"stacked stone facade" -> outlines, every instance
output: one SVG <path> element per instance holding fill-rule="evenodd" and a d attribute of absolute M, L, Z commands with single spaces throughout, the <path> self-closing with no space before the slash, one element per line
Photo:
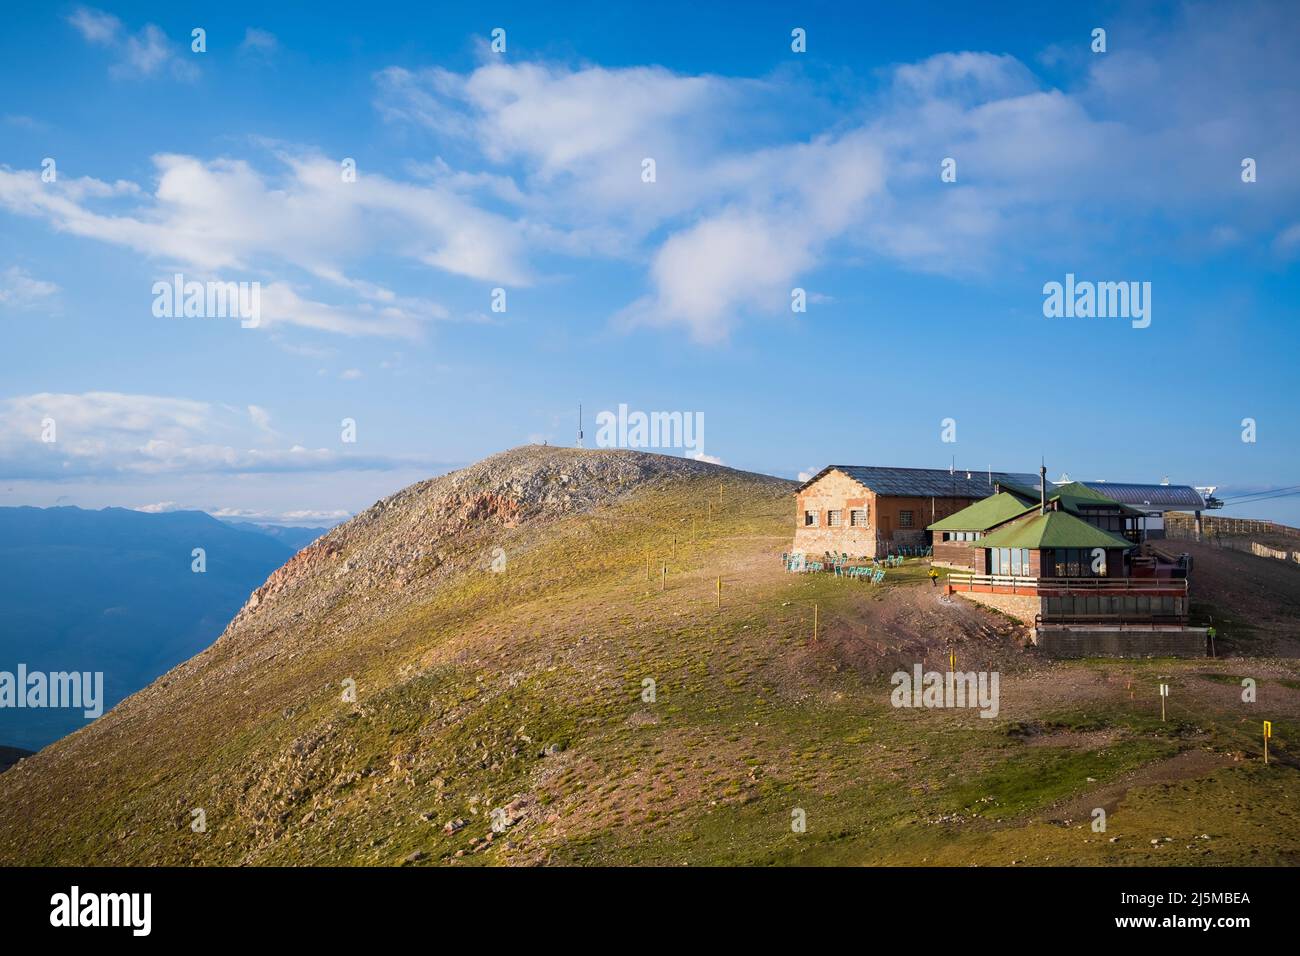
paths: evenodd
<path fill-rule="evenodd" d="M 915 497 L 878 494 L 840 471 L 832 470 L 796 494 L 796 528 L 792 550 L 812 557 L 828 552 L 846 553 L 853 557 L 881 557 L 902 546 L 917 547 L 927 544 L 926 526 L 960 510 L 980 499 L 968 497 Z M 865 525 L 853 526 L 852 515 L 855 510 L 865 510 Z M 839 512 L 839 525 L 832 525 L 832 512 Z"/>

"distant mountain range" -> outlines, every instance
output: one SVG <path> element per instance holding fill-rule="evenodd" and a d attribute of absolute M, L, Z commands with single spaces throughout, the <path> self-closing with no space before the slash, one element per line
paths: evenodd
<path fill-rule="evenodd" d="M 183 511 L 156 514 L 118 508 L 101 509 L 0 507 L 0 671 L 14 673 L 20 663 L 32 671 L 103 671 L 105 710 L 211 644 L 253 591 L 297 550 L 297 537 L 283 537 L 250 525 L 231 525 L 201 512 Z M 0 707 L 0 744 L 36 750 L 87 723 L 81 710 Z M 203 548 L 206 567 L 202 574 L 192 570 L 194 549 Z M 291 529 L 313 536 L 316 529 Z"/>
<path fill-rule="evenodd" d="M 226 519 L 222 519 L 228 524 L 241 530 L 254 531 L 264 534 L 283 543 L 296 552 L 310 544 L 330 529 L 323 527 L 302 527 L 282 526 Z"/>

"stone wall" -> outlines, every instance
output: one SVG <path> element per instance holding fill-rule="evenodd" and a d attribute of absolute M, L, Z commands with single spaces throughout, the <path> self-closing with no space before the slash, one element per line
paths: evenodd
<path fill-rule="evenodd" d="M 1041 599 L 1036 596 L 978 592 L 956 591 L 955 595 L 968 600 L 1001 611 L 1027 624 L 1033 624 L 1041 609 Z"/>
<path fill-rule="evenodd" d="M 874 496 L 861 485 L 841 472 L 832 471 L 796 495 L 796 529 L 792 549 L 814 559 L 827 551 L 857 556 L 877 556 Z M 867 509 L 867 526 L 851 527 L 851 511 L 856 508 Z M 841 526 L 833 527 L 828 524 L 829 510 L 841 510 Z M 816 511 L 816 523 L 810 526 L 804 524 L 806 511 Z"/>
<path fill-rule="evenodd" d="M 1050 656 L 1062 658 L 1097 657 L 1205 657 L 1207 628 L 1183 627 L 1122 628 L 1102 625 L 1049 625 L 1035 628 L 1033 642 Z"/>

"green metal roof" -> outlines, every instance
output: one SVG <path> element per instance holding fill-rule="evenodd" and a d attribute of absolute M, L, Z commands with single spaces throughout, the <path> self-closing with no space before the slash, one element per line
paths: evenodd
<path fill-rule="evenodd" d="M 1081 507 L 1104 505 L 1112 507 L 1127 515 L 1139 515 L 1143 513 L 1079 482 L 1073 482 L 1065 485 L 1058 486 L 1050 496 L 1049 500 L 1060 500 L 1062 507 L 1076 515 Z"/>
<path fill-rule="evenodd" d="M 977 502 L 928 526 L 928 530 L 950 530 L 985 531 L 1022 514 L 1038 505 L 1028 505 L 1013 493 L 1003 492 Z"/>
<path fill-rule="evenodd" d="M 1012 523 L 973 543 L 978 548 L 1121 548 L 1128 549 L 1136 546 L 1129 540 L 1098 528 L 1065 511 L 1047 511 Z"/>
<path fill-rule="evenodd" d="M 1003 483 L 1002 487 L 1009 489 L 975 503 L 928 526 L 930 531 L 949 531 L 958 530 L 987 532 L 1038 507 L 1038 496 L 1036 492 Z M 1056 488 L 1049 492 L 1049 501 L 1058 503 L 1062 513 L 1078 516 L 1081 508 L 1102 505 L 1118 509 L 1122 514 L 1135 515 L 1142 513 L 1078 482 L 1073 482 Z M 1082 547 L 1086 545 L 1049 545 L 1044 547 Z M 1112 544 L 1088 546 L 1116 546 Z M 1030 545 L 1015 545 L 1019 547 L 1030 547 Z"/>
<path fill-rule="evenodd" d="M 1106 503 L 1117 504 L 1114 500 L 1099 492 L 1079 482 L 1072 482 L 1056 486 L 1053 493 L 1078 498 L 1087 498 Z"/>

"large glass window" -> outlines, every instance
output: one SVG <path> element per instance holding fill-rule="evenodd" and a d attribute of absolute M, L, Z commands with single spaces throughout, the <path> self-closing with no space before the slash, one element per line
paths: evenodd
<path fill-rule="evenodd" d="M 1018 549 L 996 548 L 989 550 L 989 556 L 990 574 L 1012 576 L 1031 576 L 1032 572 L 1031 566 L 1030 549 Z"/>
<path fill-rule="evenodd" d="M 1058 577 L 1103 577 L 1107 575 L 1107 564 L 1105 549 L 1076 549 L 1056 549 L 1053 553 L 1053 574 Z M 1093 554 L 1094 550 L 1100 552 L 1100 560 Z M 1094 569 L 1094 562 L 1098 565 Z"/>

